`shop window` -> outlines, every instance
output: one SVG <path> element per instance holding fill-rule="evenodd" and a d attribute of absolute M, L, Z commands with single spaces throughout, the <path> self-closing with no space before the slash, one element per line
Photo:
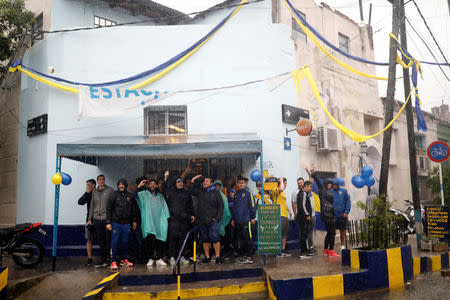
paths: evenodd
<path fill-rule="evenodd" d="M 187 106 L 150 106 L 144 109 L 144 133 L 147 135 L 158 135 L 179 134 L 183 135 L 187 134 L 187 122 L 186 118 Z"/>
<path fill-rule="evenodd" d="M 94 27 L 104 27 L 113 26 L 117 25 L 117 22 L 106 19 L 98 16 L 94 16 Z"/>
<path fill-rule="evenodd" d="M 349 37 L 346 36 L 340 33 L 338 33 L 339 45 L 339 49 L 345 52 L 345 53 L 349 53 Z"/>
<path fill-rule="evenodd" d="M 302 41 L 305 42 L 307 41 L 307 37 L 305 32 L 303 30 L 298 24 L 296 20 L 293 17 L 292 20 L 293 37 Z M 306 21 L 306 15 L 303 13 L 299 11 L 296 11 L 303 17 Z"/>

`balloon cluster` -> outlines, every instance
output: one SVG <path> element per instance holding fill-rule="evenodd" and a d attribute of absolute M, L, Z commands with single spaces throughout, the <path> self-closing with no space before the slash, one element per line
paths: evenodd
<path fill-rule="evenodd" d="M 54 174 L 51 179 L 53 184 L 58 185 L 62 183 L 64 185 L 69 185 L 72 181 L 72 180 L 71 176 L 63 172 L 59 172 L 55 174 Z"/>
<path fill-rule="evenodd" d="M 357 188 L 361 188 L 365 186 L 365 185 L 369 187 L 373 186 L 375 183 L 375 179 L 372 175 L 373 171 L 372 167 L 368 166 L 364 166 L 361 170 L 361 175 L 356 175 L 352 177 L 352 184 Z"/>

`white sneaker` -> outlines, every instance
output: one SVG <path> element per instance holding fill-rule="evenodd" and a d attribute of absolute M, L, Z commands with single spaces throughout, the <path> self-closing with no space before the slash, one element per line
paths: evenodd
<path fill-rule="evenodd" d="M 159 266 L 167 266 L 167 265 L 164 261 L 163 259 L 160 259 L 156 261 L 156 265 Z"/>
<path fill-rule="evenodd" d="M 187 264 L 189 264 L 189 262 L 190 261 L 186 260 L 186 258 L 182 256 L 180 260 L 180 263 L 184 265 Z"/>
<path fill-rule="evenodd" d="M 170 260 L 170 265 L 173 265 L 171 266 L 175 265 L 176 261 L 174 257 L 171 257 Z"/>
<path fill-rule="evenodd" d="M 345 246 L 343 244 L 341 247 L 341 250 L 344 250 L 345 248 Z"/>
<path fill-rule="evenodd" d="M 150 259 L 149 258 L 147 265 L 147 267 L 152 267 L 154 264 L 154 260 Z"/>

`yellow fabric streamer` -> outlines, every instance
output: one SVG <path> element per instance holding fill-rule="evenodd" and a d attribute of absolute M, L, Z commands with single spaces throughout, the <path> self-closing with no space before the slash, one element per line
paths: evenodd
<path fill-rule="evenodd" d="M 26 70 L 22 69 L 22 68 L 19 64 L 17 67 L 13 68 L 10 67 L 9 70 L 10 72 L 14 72 L 17 70 L 18 70 L 35 79 L 46 84 L 63 90 L 74 93 L 78 93 L 78 89 L 71 87 L 55 83 L 51 81 L 39 76 L 32 73 Z"/>
<path fill-rule="evenodd" d="M 312 32 L 305 26 L 302 23 L 293 12 L 285 0 L 283 0 L 284 3 L 291 15 L 296 21 L 297 23 L 307 35 L 321 51 L 325 53 L 327 56 L 346 69 L 356 74 L 366 77 L 381 80 L 388 80 L 388 78 L 386 77 L 380 77 L 375 75 L 371 75 L 355 69 L 352 67 L 339 60 L 323 47 Z"/>
<path fill-rule="evenodd" d="M 372 135 L 368 136 L 361 135 L 347 128 L 336 120 L 329 112 L 324 104 L 321 99 L 317 86 L 307 65 L 304 65 L 301 70 L 296 70 L 292 72 L 292 76 L 294 81 L 295 88 L 300 95 L 301 87 L 300 81 L 306 77 L 308 81 L 313 93 L 315 97 L 326 114 L 334 126 L 340 130 L 346 135 L 353 140 L 360 143 L 375 137 L 381 134 L 391 127 L 393 123 L 397 120 L 405 108 L 407 104 L 410 99 L 413 89 L 412 88 L 404 104 L 401 108 L 397 114 L 384 129 L 377 133 Z"/>
<path fill-rule="evenodd" d="M 235 15 L 241 10 L 243 6 L 241 6 L 249 1 L 247 0 L 242 0 L 240 4 L 237 9 L 233 12 L 229 18 L 220 28 L 199 45 L 180 59 L 180 60 L 173 64 L 169 67 L 162 71 L 158 74 L 138 84 L 131 87 L 129 88 L 131 89 L 135 89 L 140 88 L 153 82 L 159 79 L 178 66 L 182 63 L 194 53 L 204 44 L 217 33 L 218 30 L 223 26 Z"/>

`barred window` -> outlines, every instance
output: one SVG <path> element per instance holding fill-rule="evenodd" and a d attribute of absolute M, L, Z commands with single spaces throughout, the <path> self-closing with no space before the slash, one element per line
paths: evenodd
<path fill-rule="evenodd" d="M 149 106 L 144 109 L 144 131 L 146 135 L 156 135 L 179 134 L 183 135 L 187 134 L 187 117 L 186 119 L 187 107 L 185 106 Z"/>

